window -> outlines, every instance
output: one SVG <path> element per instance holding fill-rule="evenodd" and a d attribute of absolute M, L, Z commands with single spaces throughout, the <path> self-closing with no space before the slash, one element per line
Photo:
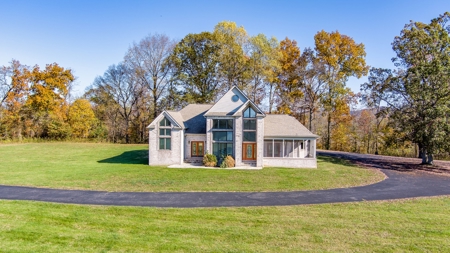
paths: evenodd
<path fill-rule="evenodd" d="M 283 157 L 283 141 L 281 140 L 274 140 L 273 142 L 274 146 L 274 150 L 273 157 Z"/>
<path fill-rule="evenodd" d="M 273 140 L 264 140 L 264 157 L 273 157 Z"/>
<path fill-rule="evenodd" d="M 216 141 L 233 141 L 233 132 L 231 131 L 215 131 L 211 134 L 213 134 L 213 140 Z"/>
<path fill-rule="evenodd" d="M 256 142 L 256 131 L 244 131 L 243 137 L 243 141 L 246 142 Z"/>
<path fill-rule="evenodd" d="M 166 118 L 164 118 L 164 119 L 160 121 L 160 127 L 171 127 L 171 125 L 170 121 Z"/>
<path fill-rule="evenodd" d="M 219 160 L 223 156 L 229 155 L 233 155 L 233 148 L 234 130 L 233 132 L 234 124 L 234 119 L 212 119 L 212 129 L 213 153 Z"/>
<path fill-rule="evenodd" d="M 250 107 L 244 111 L 243 128 L 243 142 L 256 142 L 256 129 L 257 123 L 256 118 L 255 120 L 256 115 L 255 111 Z"/>
<path fill-rule="evenodd" d="M 213 154 L 219 159 L 223 156 L 229 155 L 233 155 L 233 144 L 231 143 L 213 143 Z"/>
<path fill-rule="evenodd" d="M 231 119 L 213 119 L 213 129 L 233 129 L 233 120 Z"/>
<path fill-rule="evenodd" d="M 159 149 L 162 150 L 170 150 L 171 148 L 171 125 L 170 121 L 166 118 L 164 118 L 160 121 L 159 128 Z"/>
<path fill-rule="evenodd" d="M 256 120 L 254 119 L 244 119 L 244 130 L 256 130 Z"/>
<path fill-rule="evenodd" d="M 314 142 L 310 140 L 286 139 L 265 139 L 264 142 L 263 153 L 264 157 L 276 157 L 297 158 L 314 157 Z"/>
<path fill-rule="evenodd" d="M 250 107 L 248 108 L 244 111 L 244 118 L 256 118 L 256 112 Z"/>
<path fill-rule="evenodd" d="M 202 141 L 192 141 L 191 144 L 191 157 L 202 157 L 204 154 L 204 142 Z"/>
<path fill-rule="evenodd" d="M 284 157 L 294 157 L 293 148 L 293 140 L 284 140 Z"/>

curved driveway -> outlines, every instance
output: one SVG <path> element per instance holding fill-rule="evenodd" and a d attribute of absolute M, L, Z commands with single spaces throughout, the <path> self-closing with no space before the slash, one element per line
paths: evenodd
<path fill-rule="evenodd" d="M 114 192 L 52 189 L 12 186 L 0 186 L 0 199 L 21 200 L 28 200 L 65 203 L 100 205 L 135 206 L 174 207 L 219 207 L 242 206 L 272 206 L 326 203 L 349 202 L 369 200 L 383 200 L 418 197 L 445 195 L 450 195 L 450 177 L 422 172 L 403 172 L 398 170 L 380 169 L 388 177 L 384 181 L 371 185 L 348 188 L 311 191 L 276 192 L 164 192 L 158 193 L 140 192 Z M 318 152 L 319 154 L 346 157 L 340 152 Z M 370 158 L 366 158 L 366 162 L 370 163 Z M 374 164 L 378 162 L 373 160 Z"/>

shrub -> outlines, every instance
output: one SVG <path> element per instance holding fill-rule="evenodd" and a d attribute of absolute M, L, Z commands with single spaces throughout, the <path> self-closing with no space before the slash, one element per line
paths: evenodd
<path fill-rule="evenodd" d="M 233 157 L 229 155 L 228 155 L 222 159 L 222 162 L 220 166 L 222 168 L 227 168 L 234 167 L 235 165 L 235 161 Z"/>
<path fill-rule="evenodd" d="M 214 154 L 210 154 L 206 153 L 203 158 L 203 165 L 209 167 L 215 167 L 217 164 L 217 159 L 215 155 Z"/>

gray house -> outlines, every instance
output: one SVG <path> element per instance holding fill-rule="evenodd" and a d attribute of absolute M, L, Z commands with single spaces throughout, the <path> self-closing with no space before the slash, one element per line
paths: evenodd
<path fill-rule="evenodd" d="M 312 133 L 293 117 L 287 115 L 273 114 L 266 114 L 261 110 L 237 87 L 233 87 L 218 101 L 214 104 L 191 104 L 179 111 L 163 111 L 149 126 L 149 165 L 172 165 L 188 163 L 201 163 L 203 155 L 207 153 L 215 154 L 219 159 L 223 156 L 230 155 L 234 157 L 237 166 L 259 166 L 317 168 L 316 153 L 316 140 L 318 136 Z"/>

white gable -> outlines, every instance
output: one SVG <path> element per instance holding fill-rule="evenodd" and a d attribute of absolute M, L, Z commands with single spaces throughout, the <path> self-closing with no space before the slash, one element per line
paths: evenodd
<path fill-rule="evenodd" d="M 211 109 L 209 109 L 205 116 L 212 116 L 216 115 L 219 116 L 231 115 L 235 113 L 242 105 L 248 101 L 248 98 L 236 87 L 234 87 L 231 89 L 216 103 L 214 105 Z"/>

